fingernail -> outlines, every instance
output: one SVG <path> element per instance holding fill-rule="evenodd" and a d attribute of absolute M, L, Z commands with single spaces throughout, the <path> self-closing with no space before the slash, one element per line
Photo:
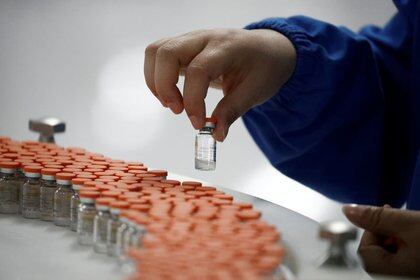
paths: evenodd
<path fill-rule="evenodd" d="M 222 130 L 221 135 L 222 137 L 220 142 L 223 142 L 224 141 L 226 137 L 226 133 L 225 130 Z"/>
<path fill-rule="evenodd" d="M 357 218 L 361 217 L 363 212 L 366 207 L 367 206 L 362 205 L 352 204 L 347 204 L 349 205 L 344 205 L 342 209 L 343 213 L 349 218 Z"/>
<path fill-rule="evenodd" d="M 195 129 L 199 129 L 199 122 L 198 118 L 194 116 L 191 116 L 189 117 L 192 124 Z"/>

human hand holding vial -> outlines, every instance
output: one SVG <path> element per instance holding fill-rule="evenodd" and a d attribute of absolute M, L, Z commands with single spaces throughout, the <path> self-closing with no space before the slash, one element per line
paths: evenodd
<path fill-rule="evenodd" d="M 201 128 L 196 136 L 195 143 L 195 169 L 205 171 L 210 171 L 215 170 L 216 166 L 216 141 L 213 137 L 213 132 L 216 125 L 216 118 L 206 118 L 205 125 Z"/>

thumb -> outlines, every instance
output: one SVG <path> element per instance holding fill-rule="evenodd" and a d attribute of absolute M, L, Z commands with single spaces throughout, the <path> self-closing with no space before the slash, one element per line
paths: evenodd
<path fill-rule="evenodd" d="M 350 205 L 345 205 L 343 208 L 343 212 L 349 220 L 351 222 L 357 226 L 374 233 L 386 235 L 397 235 L 407 227 L 407 220 L 405 219 L 403 211 L 386 207 L 380 207 L 361 205 L 357 205 L 354 204 Z"/>
<path fill-rule="evenodd" d="M 362 258 L 365 270 L 371 273 L 378 273 L 393 274 L 393 269 L 396 265 L 393 265 L 393 255 L 388 252 L 380 246 L 373 245 L 369 246 L 365 246 L 358 249 L 358 253 L 360 256 Z"/>

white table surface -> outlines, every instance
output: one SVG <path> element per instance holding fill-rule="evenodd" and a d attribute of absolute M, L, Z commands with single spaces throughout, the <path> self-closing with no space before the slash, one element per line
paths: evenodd
<path fill-rule="evenodd" d="M 38 220 L 30 220 L 14 215 L 8 215 L 0 214 L 0 279 L 15 280 L 40 280 L 57 279 L 64 280 L 91 279 L 112 280 L 124 278 L 116 263 L 115 259 L 102 255 L 94 253 L 91 247 L 79 246 L 76 241 L 76 234 L 67 228 L 57 227 L 51 223 Z M 321 275 L 315 265 L 316 261 L 326 250 L 327 244 L 319 240 L 317 236 L 318 230 L 318 224 L 314 221 L 288 209 L 254 197 L 234 191 L 222 189 L 235 196 L 235 200 L 253 203 L 255 209 L 261 210 L 263 214 L 262 219 L 275 225 L 280 231 L 287 249 L 285 264 L 296 274 L 298 279 L 320 279 Z M 327 273 L 329 279 L 343 279 L 342 275 L 332 271 Z M 363 272 L 363 277 L 358 274 L 347 279 L 372 279 Z M 170 178 L 181 180 L 192 179 L 171 174 Z"/>

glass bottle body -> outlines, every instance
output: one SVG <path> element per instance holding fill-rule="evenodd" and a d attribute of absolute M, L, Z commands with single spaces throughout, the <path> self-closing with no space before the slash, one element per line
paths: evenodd
<path fill-rule="evenodd" d="M 109 209 L 105 208 L 99 208 L 95 217 L 94 222 L 94 231 L 93 235 L 94 245 L 94 250 L 95 252 L 104 254 L 107 253 L 107 228 L 108 222 L 110 218 L 110 214 Z"/>
<path fill-rule="evenodd" d="M 142 242 L 142 238 L 146 233 L 145 227 L 141 225 L 137 224 L 135 224 L 133 228 L 133 230 L 128 237 L 127 243 L 128 241 L 127 250 L 128 248 L 128 247 L 139 248 L 141 247 Z"/>
<path fill-rule="evenodd" d="M 73 231 L 77 231 L 78 223 L 78 215 L 80 203 L 80 199 L 79 194 L 77 189 L 73 189 L 73 193 L 71 198 L 70 207 L 71 216 L 70 217 L 70 229 Z"/>
<path fill-rule="evenodd" d="M 209 126 L 204 126 L 199 132 L 196 137 L 195 142 L 195 169 L 200 170 L 208 171 L 215 170 L 216 166 L 216 142 L 212 135 L 214 128 Z"/>
<path fill-rule="evenodd" d="M 116 247 L 116 239 L 117 231 L 121 223 L 119 220 L 119 213 L 114 212 L 114 213 L 111 212 L 110 218 L 107 225 L 107 254 L 110 256 L 115 257 L 117 256 Z"/>
<path fill-rule="evenodd" d="M 73 191 L 70 184 L 66 185 L 62 184 L 58 184 L 58 187 L 54 194 L 54 199 L 53 218 L 54 224 L 58 226 L 63 226 L 65 227 L 70 225 L 70 208 L 71 198 Z"/>
<path fill-rule="evenodd" d="M 22 205 L 23 195 L 22 197 L 23 191 L 23 186 L 25 183 L 27 179 L 22 169 L 18 169 L 18 170 L 15 175 L 18 182 L 18 187 L 19 197 L 18 201 L 19 205 L 18 213 L 21 214 L 22 212 Z"/>
<path fill-rule="evenodd" d="M 0 184 L 0 213 L 11 214 L 18 213 L 19 209 L 19 195 L 20 181 L 16 179 L 15 173 L 1 173 Z"/>
<path fill-rule="evenodd" d="M 78 210 L 77 229 L 77 239 L 79 244 L 84 245 L 92 245 L 93 243 L 94 220 L 97 212 L 94 204 L 94 200 L 93 199 L 89 200 L 83 201 L 79 204 Z"/>
<path fill-rule="evenodd" d="M 57 189 L 57 185 L 55 180 L 42 180 L 40 194 L 40 219 L 44 221 L 53 221 L 54 196 L 54 194 Z"/>
<path fill-rule="evenodd" d="M 116 254 L 119 260 L 121 261 L 124 255 L 124 240 L 125 234 L 129 228 L 129 227 L 128 223 L 126 219 L 120 218 L 120 225 L 117 230 L 116 237 L 116 242 L 115 246 Z"/>
<path fill-rule="evenodd" d="M 22 216 L 25 218 L 35 219 L 40 218 L 40 192 L 41 182 L 40 177 L 28 177 L 28 178 L 24 185 L 22 189 Z"/>

